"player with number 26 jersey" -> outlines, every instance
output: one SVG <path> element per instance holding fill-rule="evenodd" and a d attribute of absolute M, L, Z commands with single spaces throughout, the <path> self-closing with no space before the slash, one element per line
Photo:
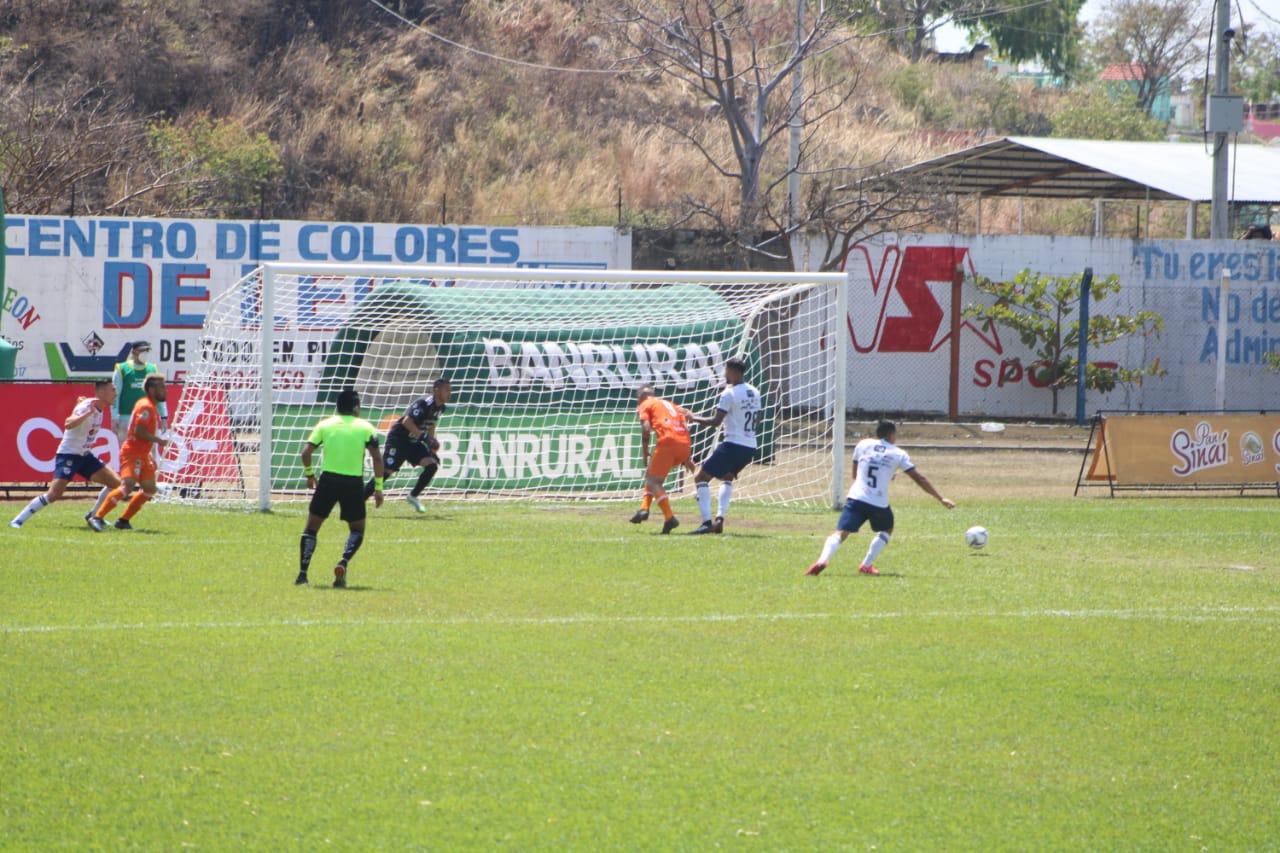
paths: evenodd
<path fill-rule="evenodd" d="M 739 358 L 732 358 L 725 362 L 724 373 L 727 386 L 721 395 L 713 415 L 705 417 L 688 414 L 688 420 L 696 424 L 714 427 L 723 425 L 723 440 L 703 463 L 695 477 L 695 490 L 703 522 L 692 534 L 722 533 L 736 477 L 754 457 L 757 447 L 756 431 L 762 410 L 760 392 L 745 380 L 746 362 Z M 711 510 L 710 481 L 713 477 L 722 480 L 718 512 L 713 520 Z"/>

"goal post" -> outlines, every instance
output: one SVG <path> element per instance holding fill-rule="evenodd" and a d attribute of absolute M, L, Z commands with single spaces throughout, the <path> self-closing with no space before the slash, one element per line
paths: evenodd
<path fill-rule="evenodd" d="M 637 496 L 643 479 L 635 389 L 649 382 L 659 395 L 699 415 L 711 412 L 723 388 L 723 363 L 736 355 L 748 363 L 747 380 L 761 390 L 760 449 L 734 495 L 748 501 L 839 506 L 843 501 L 845 394 L 848 351 L 846 278 L 840 273 L 728 273 L 474 267 L 265 263 L 213 300 L 171 424 L 175 440 L 161 459 L 163 499 L 206 505 L 269 508 L 275 502 L 308 499 L 298 454 L 312 425 L 332 412 L 338 391 L 353 386 L 362 397 L 361 414 L 384 432 L 415 399 L 429 392 L 434 378 L 450 378 L 454 394 L 436 429 L 441 463 L 431 491 L 452 497 L 626 499 Z M 706 458 L 719 431 L 693 426 L 694 459 Z M 676 496 L 692 493 L 692 477 L 675 471 L 666 485 Z M 386 484 L 392 495 L 410 487 L 415 479 L 404 470 Z"/>

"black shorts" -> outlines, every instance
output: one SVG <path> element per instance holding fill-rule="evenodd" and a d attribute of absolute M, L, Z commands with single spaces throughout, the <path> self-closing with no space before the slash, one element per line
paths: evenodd
<path fill-rule="evenodd" d="M 366 500 L 364 492 L 364 482 L 362 477 L 335 474 L 330 472 L 321 472 L 309 509 L 310 514 L 322 518 L 328 518 L 335 504 L 340 506 L 340 519 L 347 522 L 360 521 L 366 518 Z"/>
<path fill-rule="evenodd" d="M 406 463 L 413 467 L 423 463 L 423 459 L 427 461 L 424 467 L 434 464 L 438 464 L 438 459 L 425 443 L 408 437 L 402 438 L 389 434 L 385 450 L 383 455 L 384 467 L 387 473 L 393 473 L 399 470 Z"/>

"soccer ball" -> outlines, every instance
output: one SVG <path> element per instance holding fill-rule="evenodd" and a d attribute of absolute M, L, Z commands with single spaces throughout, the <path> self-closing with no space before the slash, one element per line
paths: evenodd
<path fill-rule="evenodd" d="M 985 547 L 988 541 L 989 536 L 988 532 L 984 527 L 978 526 L 974 526 L 965 531 L 965 540 L 969 547 L 975 549 L 980 549 Z"/>

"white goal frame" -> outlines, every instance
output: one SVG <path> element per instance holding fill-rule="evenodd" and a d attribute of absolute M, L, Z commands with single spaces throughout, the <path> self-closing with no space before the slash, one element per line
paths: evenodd
<path fill-rule="evenodd" d="M 261 317 L 275 317 L 277 276 L 285 275 L 307 275 L 340 277 L 458 279 L 501 282 L 522 281 L 566 283 L 581 282 L 679 284 L 767 284 L 809 286 L 816 284 L 836 288 L 834 327 L 827 332 L 835 344 L 832 439 L 831 466 L 832 480 L 831 507 L 842 507 L 845 498 L 844 473 L 847 374 L 850 338 L 846 328 L 848 308 L 847 276 L 842 273 L 767 273 L 677 272 L 559 268 L 523 268 L 459 265 L 431 265 L 409 266 L 387 264 L 273 263 L 261 264 Z M 272 488 L 273 424 L 273 382 L 268 380 L 261 383 L 258 507 L 262 512 L 270 509 Z M 262 321 L 260 344 L 262 377 L 272 377 L 274 367 L 274 323 Z"/>

